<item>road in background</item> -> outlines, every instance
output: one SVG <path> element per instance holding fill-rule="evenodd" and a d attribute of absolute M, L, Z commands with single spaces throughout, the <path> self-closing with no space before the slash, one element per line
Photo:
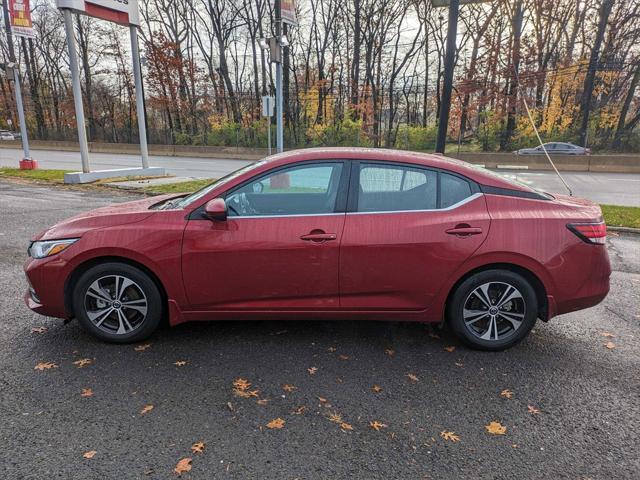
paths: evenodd
<path fill-rule="evenodd" d="M 22 269 L 29 237 L 65 217 L 135 196 L 0 182 L 0 377 L 0 465 L 5 479 L 133 479 L 170 479 L 178 460 L 192 457 L 193 469 L 183 479 L 451 479 L 562 478 L 571 479 L 638 478 L 640 467 L 640 383 L 640 236 L 609 236 L 608 243 L 613 269 L 611 294 L 597 307 L 538 323 L 527 339 L 507 352 L 477 352 L 464 347 L 448 333 L 417 323 L 338 321 L 199 322 L 159 331 L 141 348 L 103 343 L 83 332 L 76 321 L 66 324 L 28 311 L 22 298 L 27 286 Z M 233 393 L 233 382 L 240 377 L 252 383 L 244 398 Z M 490 435 L 484 427 L 495 421 L 507 427 L 504 435 Z M 266 424 L 279 417 L 285 422 L 282 429 L 269 429 Z M 211 285 L 224 280 L 225 272 L 211 272 Z M 194 442 L 205 442 L 203 453 L 191 452 Z M 33 367 L 49 361 L 57 367 L 40 370 Z M 95 450 L 92 459 L 82 455 Z"/>
<path fill-rule="evenodd" d="M 583 197 L 599 203 L 634 206 L 640 206 L 640 174 L 569 172 L 562 172 L 563 176 L 572 188 L 575 196 Z M 208 178 L 218 178 L 249 163 L 247 160 L 201 158 L 197 157 L 184 157 L 150 156 L 150 166 L 165 167 L 170 174 L 181 177 Z M 498 170 L 498 173 L 509 176 L 534 187 L 548 192 L 567 194 L 566 190 L 555 173 L 547 171 L 543 172 Z M 49 151 L 37 150 L 34 154 L 41 168 L 52 169 L 78 170 L 80 166 L 79 154 L 75 152 Z M 135 167 L 140 166 L 140 157 L 135 155 L 96 153 L 90 155 L 92 169 L 96 170 Z M 16 167 L 22 151 L 12 149 L 0 149 L 0 166 Z"/>

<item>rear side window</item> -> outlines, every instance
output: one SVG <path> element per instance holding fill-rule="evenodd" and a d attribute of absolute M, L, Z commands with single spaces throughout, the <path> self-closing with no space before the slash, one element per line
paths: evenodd
<path fill-rule="evenodd" d="M 437 208 L 437 173 L 433 171 L 401 166 L 388 166 L 376 164 L 361 164 L 360 173 L 358 199 L 358 211 L 365 212 L 399 211 L 418 210 L 427 210 Z"/>
<path fill-rule="evenodd" d="M 441 199 L 441 208 L 446 208 L 452 206 L 470 196 L 471 196 L 472 192 L 469 182 L 459 177 L 441 172 L 440 177 Z"/>

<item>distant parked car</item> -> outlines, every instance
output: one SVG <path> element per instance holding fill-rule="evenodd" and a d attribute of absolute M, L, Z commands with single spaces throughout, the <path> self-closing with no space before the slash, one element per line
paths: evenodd
<path fill-rule="evenodd" d="M 10 132 L 5 130 L 0 130 L 0 140 L 5 141 L 12 141 L 16 139 L 16 138 L 13 133 Z"/>
<path fill-rule="evenodd" d="M 591 149 L 564 142 L 552 142 L 544 144 L 544 146 L 549 154 L 560 155 L 587 155 L 591 154 Z M 544 154 L 542 146 L 540 146 L 533 148 L 526 148 L 515 151 L 514 153 L 518 155 L 527 155 Z"/>

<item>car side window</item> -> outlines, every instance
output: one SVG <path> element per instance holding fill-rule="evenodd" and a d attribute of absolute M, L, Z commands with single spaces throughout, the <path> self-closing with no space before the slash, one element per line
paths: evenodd
<path fill-rule="evenodd" d="M 323 164 L 300 165 L 278 170 L 253 179 L 231 192 L 226 197 L 228 215 L 232 217 L 251 216 L 298 215 L 334 213 L 337 195 L 343 166 L 341 162 L 328 162 Z"/>
<path fill-rule="evenodd" d="M 435 209 L 437 205 L 437 175 L 435 171 L 404 166 L 372 164 L 364 163 L 360 165 L 358 193 L 358 211 L 365 212 L 402 211 Z"/>
<path fill-rule="evenodd" d="M 456 204 L 468 197 L 472 195 L 471 186 L 468 181 L 454 175 L 443 173 L 440 174 L 441 203 L 440 208 L 446 208 Z"/>

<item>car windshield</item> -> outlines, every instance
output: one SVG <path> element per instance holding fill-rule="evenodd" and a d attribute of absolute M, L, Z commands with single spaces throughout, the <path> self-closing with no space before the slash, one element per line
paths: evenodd
<path fill-rule="evenodd" d="M 175 200 L 177 201 L 172 202 L 170 208 L 184 208 L 201 199 L 214 189 L 227 183 L 243 174 L 256 168 L 264 164 L 266 161 L 261 161 L 245 166 L 219 179 L 195 192 L 192 193 L 185 197 Z"/>

